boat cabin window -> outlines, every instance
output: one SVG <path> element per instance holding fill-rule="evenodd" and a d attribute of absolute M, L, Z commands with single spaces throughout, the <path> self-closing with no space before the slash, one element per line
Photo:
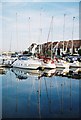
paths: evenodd
<path fill-rule="evenodd" d="M 25 56 L 21 56 L 23 57 L 19 57 L 19 60 L 27 60 L 29 59 Z"/>

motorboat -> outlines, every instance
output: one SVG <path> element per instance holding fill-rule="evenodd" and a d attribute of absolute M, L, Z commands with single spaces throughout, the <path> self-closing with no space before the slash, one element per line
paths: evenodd
<path fill-rule="evenodd" d="M 26 69 L 39 69 L 37 68 L 41 67 L 42 63 L 39 59 L 35 59 L 31 57 L 23 56 L 19 58 L 12 64 L 12 67 Z"/>

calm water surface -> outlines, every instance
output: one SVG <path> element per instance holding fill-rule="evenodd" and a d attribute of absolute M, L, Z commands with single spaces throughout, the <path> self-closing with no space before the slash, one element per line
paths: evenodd
<path fill-rule="evenodd" d="M 67 118 L 67 117 L 71 118 L 79 117 L 79 80 L 77 79 L 75 79 L 64 77 L 59 76 L 45 77 L 44 76 L 39 79 L 38 80 L 38 76 L 33 74 L 27 76 L 27 78 L 25 79 L 20 80 L 14 72 L 13 72 L 9 69 L 5 75 L 0 75 L 0 79 L 2 76 L 2 117 L 5 118 L 60 118 L 64 117 Z"/>
<path fill-rule="evenodd" d="M 0 75 L 0 120 L 2 117 L 2 75 Z"/>

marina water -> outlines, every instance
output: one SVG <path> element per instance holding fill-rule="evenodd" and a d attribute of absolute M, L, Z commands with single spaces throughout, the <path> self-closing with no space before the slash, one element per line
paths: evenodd
<path fill-rule="evenodd" d="M 2 118 L 78 118 L 79 116 L 79 81 L 80 79 L 69 78 L 65 76 L 66 77 L 58 76 L 54 75 L 50 77 L 44 77 L 46 76 L 40 77 L 39 78 L 37 74 L 27 74 L 27 79 L 26 77 L 21 79 L 19 79 L 16 73 L 18 72 L 15 72 L 15 73 L 10 69 L 6 69 L 6 74 L 0 75 L 0 86 L 2 81 Z M 1 95 L 0 97 L 1 99 Z"/>

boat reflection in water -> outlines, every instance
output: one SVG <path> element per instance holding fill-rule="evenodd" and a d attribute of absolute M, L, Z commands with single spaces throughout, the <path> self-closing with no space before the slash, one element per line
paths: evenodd
<path fill-rule="evenodd" d="M 69 77 L 77 79 L 81 79 L 81 68 L 75 68 L 71 69 L 69 68 L 61 69 L 63 68 L 51 69 L 52 70 L 46 69 L 42 71 L 43 70 L 35 70 L 23 69 L 19 68 L 21 69 L 17 68 L 12 68 L 12 70 L 11 68 L 12 72 L 14 72 L 17 78 L 22 79 L 27 79 L 27 77 L 31 75 L 32 76 L 33 75 L 38 77 L 39 78 L 43 77 L 43 76 L 47 77 L 51 77 L 55 75 L 56 76 L 63 76 L 61 77 L 65 76 L 63 77 Z"/>
<path fill-rule="evenodd" d="M 38 77 L 38 79 L 39 79 L 44 76 L 47 77 L 51 77 L 56 74 L 56 69 L 50 69 L 52 70 L 46 69 L 42 71 L 43 70 L 35 70 L 23 69 L 15 68 L 10 69 L 13 71 L 11 72 L 14 72 L 17 78 L 22 79 L 27 79 L 29 75 L 30 76 Z"/>
<path fill-rule="evenodd" d="M 60 69 L 56 70 L 56 76 L 60 76 L 65 77 L 77 79 L 81 79 L 81 68 L 75 68 L 71 69 L 67 68 L 69 69 L 66 68 L 64 69 Z"/>
<path fill-rule="evenodd" d="M 36 70 L 22 69 L 16 68 L 12 68 L 11 70 L 14 74 L 15 72 L 16 77 L 20 79 L 26 79 L 30 76 L 32 76 L 40 78 L 42 75 L 40 74 L 42 74 L 40 70 Z"/>
<path fill-rule="evenodd" d="M 79 70 L 74 69 L 72 73 L 72 70 L 70 69 L 66 70 L 62 69 L 42 70 L 44 71 L 36 70 L 26 70 L 11 68 L 7 73 L 6 75 L 3 75 L 3 79 L 2 88 L 3 92 L 2 93 L 2 99 L 3 101 L 2 106 L 2 110 L 3 118 L 78 118 L 79 116 L 79 79 L 77 79 L 69 77 L 69 74 L 73 74 L 76 73 L 80 75 L 80 72 L 76 72 L 81 70 L 77 69 Z"/>

